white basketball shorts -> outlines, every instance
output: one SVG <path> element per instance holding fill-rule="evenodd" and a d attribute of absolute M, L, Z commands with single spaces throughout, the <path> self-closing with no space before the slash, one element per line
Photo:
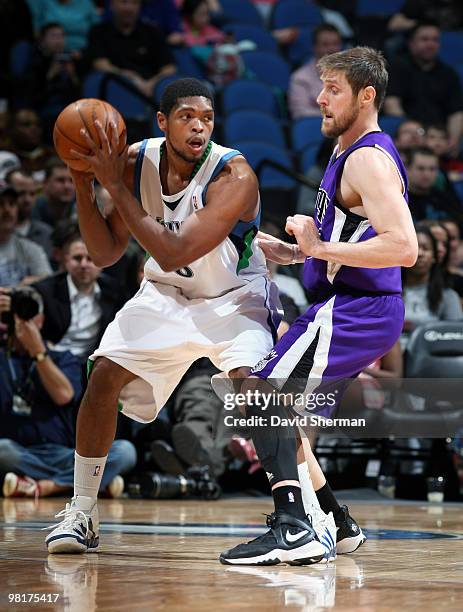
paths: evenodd
<path fill-rule="evenodd" d="M 140 377 L 125 386 L 120 397 L 123 413 L 140 422 L 150 422 L 154 419 L 193 362 L 202 357 L 207 357 L 218 369 L 227 372 L 238 367 L 252 367 L 272 349 L 281 314 L 277 287 L 267 277 L 258 277 L 245 285 L 220 297 L 205 299 L 188 299 L 175 287 L 144 279 L 137 294 L 125 304 L 105 331 L 98 349 L 90 356 L 91 360 L 104 356 Z"/>

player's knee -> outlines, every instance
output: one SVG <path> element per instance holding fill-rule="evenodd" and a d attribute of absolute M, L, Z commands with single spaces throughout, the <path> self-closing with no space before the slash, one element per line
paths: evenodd
<path fill-rule="evenodd" d="M 134 374 L 105 357 L 101 357 L 96 360 L 91 373 L 87 389 L 89 394 L 96 395 L 114 396 L 118 397 L 122 388 L 132 380 L 136 378 Z"/>

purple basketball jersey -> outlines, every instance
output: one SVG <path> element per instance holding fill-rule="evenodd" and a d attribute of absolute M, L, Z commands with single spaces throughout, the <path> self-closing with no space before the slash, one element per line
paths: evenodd
<path fill-rule="evenodd" d="M 406 172 L 397 150 L 388 134 L 380 131 L 368 133 L 337 157 L 333 154 L 330 160 L 319 188 L 314 217 L 322 241 L 356 243 L 373 237 L 377 234 L 367 219 L 351 212 L 336 202 L 336 189 L 340 183 L 344 165 L 348 156 L 354 151 L 362 147 L 374 147 L 384 152 L 396 166 L 402 180 L 404 197 L 408 203 Z M 401 294 L 401 271 L 399 266 L 379 269 L 353 267 L 335 264 L 314 258 L 307 258 L 304 267 L 304 285 L 316 301 L 318 296 L 334 293 L 360 292 L 366 294 Z"/>

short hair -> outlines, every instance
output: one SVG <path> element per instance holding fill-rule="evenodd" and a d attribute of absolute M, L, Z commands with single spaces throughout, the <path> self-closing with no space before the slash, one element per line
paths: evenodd
<path fill-rule="evenodd" d="M 54 156 L 49 159 L 46 163 L 45 168 L 45 180 L 47 180 L 52 176 L 53 172 L 56 168 L 67 168 L 67 165 L 58 157 Z"/>
<path fill-rule="evenodd" d="M 408 30 L 406 34 L 406 38 L 408 42 L 412 40 L 418 31 L 420 29 L 424 27 L 432 27 L 437 29 L 440 31 L 441 29 L 438 23 L 430 20 L 423 20 L 416 23 L 413 27 Z"/>
<path fill-rule="evenodd" d="M 172 110 L 177 104 L 179 99 L 183 98 L 201 96 L 209 99 L 213 109 L 214 107 L 214 99 L 212 91 L 209 86 L 197 79 L 191 78 L 184 78 L 173 81 L 166 87 L 161 97 L 160 104 L 160 110 L 164 115 L 168 116 Z"/>
<path fill-rule="evenodd" d="M 417 155 L 421 155 L 438 158 L 438 155 L 430 148 L 426 146 L 418 146 L 412 148 L 408 151 L 404 152 L 405 162 L 406 165 L 409 166 L 413 163 Z"/>
<path fill-rule="evenodd" d="M 327 32 L 335 33 L 342 39 L 340 31 L 334 25 L 326 23 L 322 23 L 314 28 L 312 32 L 312 40 L 313 44 L 317 44 L 319 35 L 322 33 Z"/>
<path fill-rule="evenodd" d="M 207 4 L 207 0 L 184 0 L 184 1 L 180 10 L 182 17 L 190 20 L 195 12 L 201 5 L 205 3 Z"/>
<path fill-rule="evenodd" d="M 369 47 L 355 47 L 346 50 L 327 55 L 320 59 L 317 63 L 317 67 L 321 75 L 325 73 L 334 71 L 344 73 L 348 82 L 355 96 L 360 90 L 369 86 L 374 87 L 376 92 L 375 105 L 378 110 L 380 110 L 386 94 L 388 81 L 387 62 L 381 52 Z"/>
<path fill-rule="evenodd" d="M 4 180 L 6 184 L 11 185 L 12 180 L 12 176 L 15 174 L 19 174 L 23 176 L 24 177 L 29 178 L 35 180 L 33 173 L 27 170 L 25 170 L 22 166 L 18 168 L 13 168 L 6 173 L 4 177 Z"/>
<path fill-rule="evenodd" d="M 428 133 L 430 129 L 431 130 L 435 130 L 444 133 L 447 138 L 448 136 L 448 131 L 446 125 L 441 123 L 437 123 L 435 124 L 428 124 L 425 129 L 426 133 Z"/>
<path fill-rule="evenodd" d="M 49 30 L 58 28 L 61 29 L 64 33 L 64 28 L 60 23 L 56 22 L 49 22 L 42 26 L 39 31 L 39 39 L 41 39 L 46 35 Z"/>
<path fill-rule="evenodd" d="M 82 239 L 77 221 L 73 221 L 68 219 L 62 219 L 56 223 L 51 235 L 51 240 L 53 247 L 63 249 L 70 245 L 71 243 Z"/>

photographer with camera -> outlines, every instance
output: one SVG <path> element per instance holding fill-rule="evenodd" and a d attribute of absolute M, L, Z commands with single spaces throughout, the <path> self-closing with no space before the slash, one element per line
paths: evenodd
<path fill-rule="evenodd" d="M 0 349 L 0 420 L 2 424 L 2 437 L 0 441 L 0 473 L 6 474 L 3 483 L 3 493 L 4 497 L 33 496 L 48 496 L 72 489 L 73 479 L 75 424 L 75 409 L 82 392 L 81 366 L 78 360 L 69 351 L 61 352 L 54 351 L 43 339 L 40 331 L 44 322 L 43 301 L 39 293 L 31 287 L 23 287 L 12 290 L 0 289 L 0 309 L 2 318 L 9 330 L 7 340 Z M 116 440 L 109 453 L 109 458 L 102 485 L 114 498 L 122 493 L 124 484 L 120 474 L 132 469 L 136 462 L 136 452 L 134 446 L 126 440 Z"/>
<path fill-rule="evenodd" d="M 29 284 L 42 277 L 49 275 L 52 271 L 45 252 L 42 247 L 27 239 L 20 236 L 15 233 L 18 220 L 18 193 L 12 186 L 7 186 L 0 189 L 0 287 L 10 287 L 20 284 Z"/>

